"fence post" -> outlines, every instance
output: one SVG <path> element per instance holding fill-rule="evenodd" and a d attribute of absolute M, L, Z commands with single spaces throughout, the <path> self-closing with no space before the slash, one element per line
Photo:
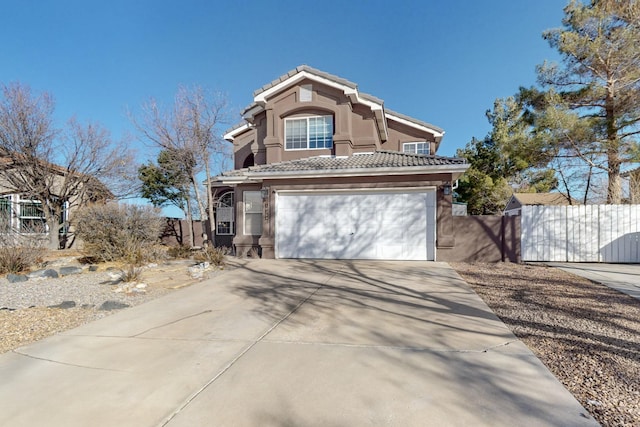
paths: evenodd
<path fill-rule="evenodd" d="M 506 231 L 505 233 L 506 228 L 505 223 L 505 217 L 503 214 L 501 217 L 501 227 L 500 231 L 501 235 L 501 261 L 505 263 L 505 258 L 506 246 L 505 237 Z"/>

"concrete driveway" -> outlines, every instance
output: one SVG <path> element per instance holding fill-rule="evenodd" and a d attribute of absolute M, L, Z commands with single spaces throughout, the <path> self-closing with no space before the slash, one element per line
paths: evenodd
<path fill-rule="evenodd" d="M 329 426 L 589 426 L 597 424 L 530 351 L 512 334 L 453 270 L 443 263 L 411 262 L 278 261 L 256 260 L 164 297 L 0 356 L 0 426 Z"/>

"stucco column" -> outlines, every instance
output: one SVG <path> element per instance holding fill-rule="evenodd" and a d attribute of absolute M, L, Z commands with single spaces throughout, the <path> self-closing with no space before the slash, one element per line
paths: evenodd
<path fill-rule="evenodd" d="M 283 140 L 279 136 L 276 127 L 276 118 L 272 109 L 268 108 L 266 111 L 266 136 L 264 140 L 264 144 L 266 149 L 266 164 L 278 162 L 282 161 Z"/>
<path fill-rule="evenodd" d="M 261 248 L 261 254 L 262 258 L 272 259 L 275 258 L 274 241 L 274 212 L 273 203 L 275 196 L 269 185 L 263 186 L 263 190 L 266 190 L 266 197 L 263 201 L 263 227 L 262 234 L 258 242 Z"/>
<path fill-rule="evenodd" d="M 447 195 L 444 194 L 443 188 L 438 188 L 437 193 L 437 242 L 436 244 L 437 248 L 451 248 L 455 246 L 455 242 L 453 226 L 453 220 L 452 209 L 453 197 L 451 194 Z"/>
<path fill-rule="evenodd" d="M 351 140 L 348 135 L 334 135 L 334 148 L 335 146 L 334 154 L 337 156 L 348 156 L 352 155 L 353 151 L 353 145 Z"/>

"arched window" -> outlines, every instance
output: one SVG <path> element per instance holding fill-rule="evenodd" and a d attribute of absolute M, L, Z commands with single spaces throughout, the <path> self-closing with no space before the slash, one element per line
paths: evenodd
<path fill-rule="evenodd" d="M 233 235 L 235 230 L 234 199 L 234 193 L 230 191 L 221 196 L 218 201 L 216 211 L 216 235 Z"/>
<path fill-rule="evenodd" d="M 244 161 L 242 168 L 247 168 L 251 166 L 254 166 L 255 162 L 253 153 L 252 153 L 248 155 Z"/>

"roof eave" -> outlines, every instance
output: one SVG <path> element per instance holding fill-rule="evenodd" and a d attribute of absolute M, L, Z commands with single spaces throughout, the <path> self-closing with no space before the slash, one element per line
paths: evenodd
<path fill-rule="evenodd" d="M 408 175 L 415 175 L 439 173 L 452 173 L 455 180 L 470 167 L 470 164 L 460 164 L 458 165 L 438 165 L 422 167 L 394 167 L 372 168 L 360 168 L 337 170 L 326 169 L 322 170 L 296 171 L 262 172 L 257 171 L 255 172 L 249 171 L 241 177 L 236 176 L 227 178 L 221 177 L 222 181 L 225 183 L 259 182 L 267 179 L 284 179 L 307 178 L 337 178 L 348 177 L 371 176 Z"/>
<path fill-rule="evenodd" d="M 229 131 L 223 135 L 223 139 L 224 139 L 230 142 L 233 142 L 235 138 L 239 135 L 243 133 L 251 128 L 251 124 L 250 123 L 246 123 L 236 128 Z"/>
<path fill-rule="evenodd" d="M 385 114 L 386 118 L 390 119 L 416 129 L 422 130 L 432 134 L 439 145 L 446 131 L 435 127 L 429 126 L 425 123 L 426 124 L 417 123 L 413 121 L 407 119 L 394 112 L 387 111 Z"/>

